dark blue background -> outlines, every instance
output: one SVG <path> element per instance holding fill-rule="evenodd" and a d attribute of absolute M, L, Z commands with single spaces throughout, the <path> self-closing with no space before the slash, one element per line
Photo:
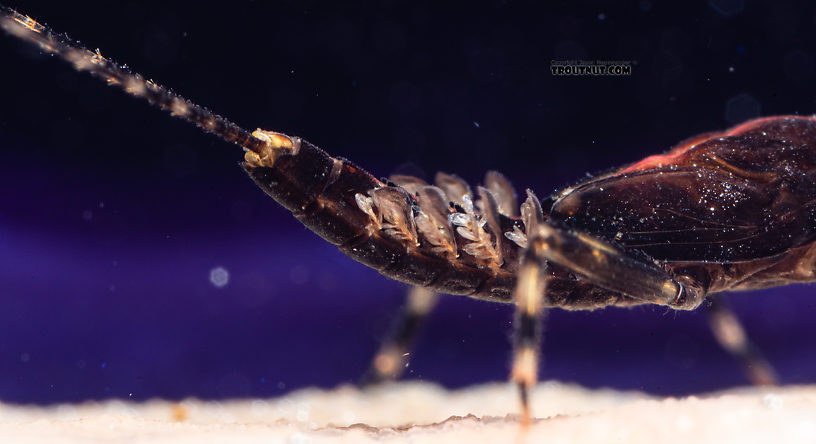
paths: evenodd
<path fill-rule="evenodd" d="M 663 151 L 681 139 L 760 115 L 812 113 L 815 107 L 816 9 L 785 2 L 766 4 L 739 1 L 683 2 L 683 8 L 645 1 L 579 7 L 563 1 L 547 7 L 520 2 L 450 3 L 383 2 L 378 6 L 326 6 L 319 2 L 221 2 L 217 3 L 11 1 L 13 6 L 248 128 L 262 127 L 302 136 L 335 154 L 347 157 L 381 177 L 398 170 L 432 174 L 438 170 L 454 172 L 477 184 L 486 169 L 502 170 L 520 190 L 530 186 L 542 196 L 583 176 Z M 3 35 L 0 48 L 0 401 L 37 403 L 107 398 L 271 396 L 304 386 L 329 387 L 358 379 L 403 298 L 405 287 L 355 263 L 305 229 L 252 184 L 238 167 L 241 151 Z M 747 383 L 737 364 L 713 342 L 702 312 L 678 313 L 657 307 L 584 313 L 552 312 L 547 327 L 543 378 L 669 394 L 708 391 Z M 446 296 L 420 340 L 407 376 L 454 386 L 507 379 L 511 307 Z M 816 381 L 814 287 L 799 286 L 731 296 L 737 311 L 787 384 Z M 636 62 L 630 77 L 552 77 L 548 66 L 552 59 L 622 59 Z M 218 289 L 209 282 L 209 270 L 220 266 L 230 271 L 229 285 Z"/>

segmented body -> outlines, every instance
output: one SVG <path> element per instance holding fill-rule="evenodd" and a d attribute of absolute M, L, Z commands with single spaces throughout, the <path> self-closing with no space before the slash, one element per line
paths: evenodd
<path fill-rule="evenodd" d="M 478 295 L 487 299 L 510 302 L 515 279 L 515 249 L 509 241 L 498 244 L 509 244 L 500 250 L 508 255 L 507 261 L 497 262 L 498 256 L 482 258 L 467 253 L 462 249 L 468 242 L 459 232 L 455 234 L 449 218 L 448 201 L 425 197 L 421 190 L 417 198 L 402 187 L 381 182 L 365 171 L 345 160 L 334 158 L 306 141 L 300 140 L 295 154 L 278 156 L 273 166 L 244 163 L 245 170 L 263 190 L 292 212 L 299 221 L 354 259 L 379 271 L 386 276 L 415 285 L 429 287 L 451 294 Z M 516 221 L 497 213 L 502 230 L 511 230 Z M 450 243 L 451 249 L 441 250 L 429 240 L 441 238 Z M 427 227 L 416 223 L 417 217 L 431 217 L 433 222 Z M 370 212 L 365 211 L 366 197 L 371 197 Z M 438 230 L 436 238 L 430 230 Z M 424 189 L 430 196 L 434 191 Z"/>
<path fill-rule="evenodd" d="M 672 274 L 689 276 L 704 294 L 735 289 L 750 289 L 813 280 L 816 231 L 816 118 L 783 116 L 753 120 L 724 133 L 710 133 L 687 140 L 664 155 L 656 156 L 556 192 L 542 203 L 544 220 L 553 225 L 567 227 L 619 246 L 622 254 L 656 263 Z M 489 173 L 484 187 L 478 187 L 476 206 L 469 186 L 458 177 L 439 173 L 433 186 L 413 177 L 395 176 L 392 183 L 383 182 L 345 160 L 334 158 L 304 140 L 293 138 L 293 145 L 268 160 L 248 155 L 245 170 L 262 189 L 294 214 L 301 222 L 349 256 L 391 278 L 444 292 L 509 303 L 515 285 L 519 251 L 526 245 L 526 228 L 516 208 L 515 195 L 508 182 L 496 173 Z M 643 302 L 599 287 L 555 264 L 544 304 L 572 309 L 584 309 L 612 305 L 634 305 Z"/>

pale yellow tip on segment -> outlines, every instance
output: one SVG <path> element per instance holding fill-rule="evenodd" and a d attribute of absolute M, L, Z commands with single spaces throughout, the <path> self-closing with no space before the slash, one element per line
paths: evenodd
<path fill-rule="evenodd" d="M 300 145 L 300 139 L 291 137 L 281 133 L 259 129 L 252 132 L 253 137 L 263 142 L 264 145 L 259 152 L 246 151 L 245 156 L 246 162 L 255 167 L 272 167 L 276 158 L 281 154 L 295 155 L 299 151 Z"/>

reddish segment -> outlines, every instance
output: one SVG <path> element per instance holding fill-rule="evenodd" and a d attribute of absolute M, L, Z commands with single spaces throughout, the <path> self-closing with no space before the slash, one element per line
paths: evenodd
<path fill-rule="evenodd" d="M 616 174 L 621 174 L 644 170 L 671 164 L 679 162 L 684 153 L 694 148 L 698 145 L 709 140 L 724 137 L 739 135 L 747 132 L 769 122 L 780 119 L 803 119 L 815 121 L 814 117 L 789 115 L 787 116 L 776 116 L 757 119 L 749 121 L 723 132 L 711 132 L 702 134 L 685 140 L 677 145 L 668 152 L 663 154 L 649 156 L 617 172 Z"/>

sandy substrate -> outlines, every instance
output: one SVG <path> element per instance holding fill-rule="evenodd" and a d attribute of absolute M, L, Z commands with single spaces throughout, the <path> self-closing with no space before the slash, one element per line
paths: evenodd
<path fill-rule="evenodd" d="M 522 432 L 512 412 L 517 410 L 516 393 L 509 384 L 495 384 L 450 391 L 428 383 L 400 383 L 365 392 L 347 386 L 330 391 L 302 390 L 277 399 L 224 401 L 219 402 L 192 400 L 175 403 L 157 400 L 144 403 L 116 401 L 47 407 L 31 407 L 0 404 L 0 439 L 3 443 L 20 442 L 242 442 L 293 443 L 349 442 L 422 443 L 457 442 L 466 443 L 535 442 L 560 443 L 595 442 L 663 443 L 670 442 L 719 443 L 816 442 L 816 386 L 808 386 L 759 389 L 748 388 L 689 398 L 657 398 L 638 393 L 594 390 L 556 383 L 542 383 L 533 393 L 533 411 L 538 418 L 527 432 Z"/>

